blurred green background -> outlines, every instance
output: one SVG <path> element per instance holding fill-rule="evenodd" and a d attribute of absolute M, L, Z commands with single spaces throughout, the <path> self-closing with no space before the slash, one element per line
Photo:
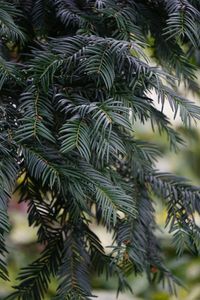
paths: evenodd
<path fill-rule="evenodd" d="M 166 211 L 163 204 L 160 199 L 155 199 L 156 219 L 160 226 L 161 230 L 157 232 L 165 252 L 167 266 L 171 269 L 174 274 L 180 278 L 185 286 L 185 288 L 177 287 L 177 298 L 174 296 L 170 296 L 166 289 L 161 286 L 150 286 L 145 276 L 135 278 L 133 277 L 129 278 L 135 295 L 119 295 L 119 300 L 137 300 L 141 299 L 152 300 L 172 300 L 176 299 L 185 300 L 200 300 L 200 258 L 194 257 L 186 250 L 181 258 L 177 258 L 171 237 L 165 228 Z M 178 153 L 171 152 L 164 136 L 160 136 L 150 130 L 150 126 L 146 125 L 136 124 L 137 128 L 137 135 L 146 140 L 156 143 L 159 147 L 163 154 L 162 158 L 158 160 L 156 167 L 162 171 L 173 172 L 185 177 L 189 177 L 194 184 L 200 185 L 200 124 L 196 127 L 192 129 L 184 129 L 178 120 L 174 125 L 179 132 L 181 133 L 185 140 L 185 144 Z M 16 278 L 20 267 L 28 264 L 38 257 L 38 253 L 43 249 L 35 243 L 36 237 L 36 231 L 28 226 L 26 215 L 26 204 L 17 204 L 17 195 L 14 195 L 9 208 L 9 213 L 12 230 L 7 238 L 9 252 L 8 261 L 11 282 L 5 282 L 0 281 L 0 299 L 4 299 L 5 296 L 9 294 L 16 282 Z M 117 283 L 115 279 L 107 281 L 104 277 L 98 278 L 92 275 L 92 282 L 94 290 L 94 295 L 98 295 L 100 300 L 111 300 L 116 299 L 116 293 Z M 102 228 L 97 228 L 94 224 L 94 229 L 101 239 L 105 247 L 110 245 L 111 241 L 111 236 L 107 234 Z M 57 285 L 57 283 L 52 280 L 48 295 L 46 299 L 52 299 Z M 169 108 L 166 108 L 167 115 L 170 115 Z M 200 218 L 196 216 L 198 224 L 200 224 Z"/>

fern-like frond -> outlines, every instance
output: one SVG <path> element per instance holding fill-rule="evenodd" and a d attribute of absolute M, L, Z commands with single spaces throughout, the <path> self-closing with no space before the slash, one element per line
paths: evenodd
<path fill-rule="evenodd" d="M 25 118 L 29 118 L 41 120 L 45 124 L 49 124 L 47 125 L 51 126 L 53 122 L 52 103 L 52 94 L 51 90 L 48 90 L 48 93 L 43 92 L 38 90 L 37 86 L 33 85 L 30 87 L 20 95 L 20 99 L 19 100 L 20 104 L 19 108 L 19 112 L 21 112 Z"/>
<path fill-rule="evenodd" d="M 21 123 L 19 128 L 16 132 L 16 138 L 20 143 L 24 143 L 31 138 L 35 138 L 39 142 L 41 138 L 45 139 L 50 142 L 55 143 L 55 139 L 53 136 L 51 131 L 46 127 L 38 115 L 38 118 L 37 115 L 35 119 L 29 118 L 28 118 L 21 120 L 24 123 Z"/>
<path fill-rule="evenodd" d="M 6 262 L 5 255 L 7 252 L 4 235 L 8 233 L 10 229 L 8 217 L 6 210 L 4 208 L 0 208 L 0 278 L 4 280 L 8 280 L 8 273 L 7 266 Z M 1 192 L 0 201 L 2 202 L 2 200 L 5 201 L 5 196 L 7 199 L 8 197 L 8 196 L 1 187 L 0 190 L 0 194 Z M 3 197 L 4 199 L 2 199 Z M 2 207 L 2 203 L 1 204 Z"/>
<path fill-rule="evenodd" d="M 104 44 L 98 44 L 94 46 L 88 46 L 86 49 L 86 57 L 89 57 L 86 61 L 86 66 L 85 70 L 89 76 L 94 76 L 97 78 L 97 82 L 100 78 L 104 83 L 105 85 L 109 90 L 112 86 L 115 78 L 114 64 L 114 61 L 112 56 L 112 52 L 110 50 L 108 45 Z"/>
<path fill-rule="evenodd" d="M 16 299 L 24 300 L 29 298 L 31 300 L 37 299 L 42 300 L 48 289 L 50 281 L 50 275 L 54 276 L 57 274 L 59 267 L 61 263 L 62 251 L 62 238 L 55 238 L 48 244 L 41 254 L 39 258 L 27 267 L 22 269 L 20 275 L 19 273 L 18 279 L 22 282 L 14 288 L 17 290 L 7 297 L 7 299 Z"/>
<path fill-rule="evenodd" d="M 47 184 L 51 190 L 55 188 L 58 190 L 60 190 L 61 183 L 60 178 L 59 169 L 57 165 L 50 161 L 49 163 L 47 160 L 41 153 L 37 152 L 36 153 L 33 149 L 22 147 L 21 152 L 22 150 L 22 155 L 24 159 L 24 166 L 26 171 L 30 176 L 36 180 L 40 180 L 44 183 L 41 184 L 44 186 Z"/>
<path fill-rule="evenodd" d="M 174 118 L 176 118 L 178 111 L 182 121 L 185 126 L 191 126 L 192 121 L 199 120 L 200 116 L 200 110 L 198 106 L 193 102 L 181 96 L 175 94 L 174 91 L 167 87 L 164 87 L 164 88 L 163 92 L 166 97 L 168 100 L 172 110 L 174 114 Z"/>
<path fill-rule="evenodd" d="M 65 242 L 64 253 L 63 261 L 59 271 L 60 283 L 58 287 L 56 296 L 52 299 L 58 300 L 65 299 L 73 299 L 73 300 L 77 299 L 81 300 L 85 299 L 89 300 L 92 295 L 90 290 L 89 273 L 90 259 L 88 254 L 84 246 L 84 242 L 83 237 L 77 229 L 72 230 L 67 233 L 67 238 Z"/>
<path fill-rule="evenodd" d="M 89 180 L 93 185 L 92 194 L 98 210 L 100 211 L 100 215 L 102 216 L 102 220 L 108 228 L 116 224 L 117 220 L 117 215 L 118 211 L 122 212 L 126 215 L 128 215 L 134 218 L 137 213 L 134 206 L 134 200 L 128 195 L 124 192 L 122 188 L 116 186 L 111 183 L 110 180 L 105 177 L 99 172 L 92 168 L 92 166 L 86 163 L 81 163 L 80 167 Z"/>
<path fill-rule="evenodd" d="M 17 69 L 15 64 L 11 62 L 9 62 L 3 59 L 3 57 L 0 57 L 0 90 L 5 84 L 5 83 L 17 81 L 19 84 L 20 78 L 19 70 Z"/>
<path fill-rule="evenodd" d="M 174 232 L 174 240 L 177 247 L 177 251 L 180 255 L 183 250 L 182 246 L 186 243 L 188 248 L 195 252 L 199 253 L 199 245 L 198 241 L 199 227 L 197 226 L 193 217 L 193 214 L 196 210 L 199 214 L 199 206 L 195 204 L 199 202 L 200 192 L 198 188 L 191 186 L 185 178 L 180 177 L 169 174 L 161 173 L 146 175 L 147 181 L 155 193 L 166 200 L 168 204 L 168 211 L 167 224 L 169 227 L 170 232 Z"/>
<path fill-rule="evenodd" d="M 56 72 L 59 68 L 63 62 L 61 58 L 57 55 L 48 52 L 48 49 L 44 48 L 47 51 L 34 51 L 33 53 L 34 57 L 30 63 L 30 67 L 32 72 L 34 72 L 34 80 L 36 85 L 41 85 L 45 93 L 47 93 L 49 89 L 53 82 L 54 77 Z"/>
<path fill-rule="evenodd" d="M 164 31 L 164 33 L 169 39 L 172 38 L 180 38 L 181 40 L 186 36 L 196 48 L 197 47 L 199 46 L 198 39 L 199 41 L 199 37 L 198 24 L 200 15 L 198 10 L 193 6 L 186 0 L 183 1 L 177 0 L 174 1 L 166 1 L 166 8 L 168 12 L 169 16 L 167 21 L 167 25 Z"/>
<path fill-rule="evenodd" d="M 86 122 L 82 119 L 77 118 L 73 118 L 73 119 L 64 124 L 60 131 L 60 135 L 61 135 L 60 139 L 62 140 L 61 149 L 61 153 L 65 153 L 75 148 L 79 151 L 80 155 L 88 161 L 90 160 L 91 153 L 90 150 L 90 141 L 89 128 Z"/>
<path fill-rule="evenodd" d="M 23 32 L 21 30 L 19 26 L 15 21 L 16 18 L 22 17 L 22 12 L 18 10 L 15 6 L 7 1 L 1 1 L 0 6 L 0 34 L 5 40 L 14 42 L 18 42 L 18 41 L 23 43 L 25 40 L 25 36 Z"/>
<path fill-rule="evenodd" d="M 17 164 L 14 157 L 11 156 L 10 153 L 5 155 L 5 153 L 0 152 L 0 277 L 5 280 L 8 280 L 8 274 L 5 255 L 7 252 L 5 241 L 5 234 L 8 234 L 10 227 L 7 213 L 8 203 L 14 188 L 15 181 L 17 177 L 18 173 L 18 169 Z M 9 146 L 5 144 L 4 144 L 4 146 Z"/>

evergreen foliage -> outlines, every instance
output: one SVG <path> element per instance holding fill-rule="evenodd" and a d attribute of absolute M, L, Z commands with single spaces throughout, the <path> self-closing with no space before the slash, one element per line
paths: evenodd
<path fill-rule="evenodd" d="M 200 190 L 183 178 L 158 172 L 153 165 L 160 154 L 156 146 L 136 138 L 135 122 L 151 122 L 153 130 L 166 135 L 172 148 L 177 150 L 183 142 L 178 133 L 172 128 L 169 120 L 162 110 L 157 109 L 150 93 L 155 92 L 162 107 L 169 102 L 175 118 L 179 114 L 184 126 L 191 126 L 192 122 L 200 119 L 200 108 L 177 93 L 177 83 L 184 82 L 187 87 L 197 91 L 198 87 L 195 80 L 196 65 L 198 61 L 200 34 L 200 5 L 198 0 L 153 1 L 149 0 L 33 0 L 0 1 L 0 33 L 1 37 L 0 78 L 0 142 L 0 276 L 5 280 L 9 279 L 5 259 L 6 252 L 5 235 L 10 231 L 7 210 L 10 198 L 16 186 L 20 194 L 20 201 L 28 202 L 28 218 L 30 226 L 36 226 L 38 230 L 38 242 L 45 246 L 39 258 L 28 266 L 23 268 L 18 276 L 19 283 L 8 299 L 35 300 L 43 299 L 53 275 L 60 280 L 54 300 L 62 299 L 79 300 L 92 298 L 90 275 L 91 271 L 111 277 L 116 275 L 119 280 L 119 292 L 129 287 L 126 277 L 132 273 L 138 274 L 146 272 L 150 282 L 167 281 L 170 291 L 174 292 L 174 283 L 180 283 L 165 265 L 162 251 L 155 233 L 156 225 L 154 217 L 153 193 L 164 200 L 168 213 L 167 222 L 179 255 L 187 248 L 197 256 L 200 252 L 200 230 L 193 217 L 194 212 L 200 213 Z M 90 224 L 93 218 L 114 234 L 114 241 L 110 254 L 106 254 L 99 239 L 92 230 Z M 151 51 L 152 62 L 148 56 Z"/>

